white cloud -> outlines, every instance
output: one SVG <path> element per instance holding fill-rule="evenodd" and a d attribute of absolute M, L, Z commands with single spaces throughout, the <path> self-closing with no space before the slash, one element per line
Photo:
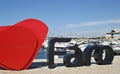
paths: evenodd
<path fill-rule="evenodd" d="M 113 20 L 98 21 L 93 21 L 87 22 L 83 22 L 79 24 L 68 24 L 67 23 L 66 28 L 74 28 L 86 26 L 95 26 L 108 24 L 120 24 L 120 19 L 115 19 Z"/>
<path fill-rule="evenodd" d="M 67 23 L 66 28 L 72 28 L 79 27 L 81 25 L 73 24 L 68 24 Z"/>

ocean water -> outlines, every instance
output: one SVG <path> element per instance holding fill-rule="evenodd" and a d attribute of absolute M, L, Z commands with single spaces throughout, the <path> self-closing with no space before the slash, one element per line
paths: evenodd
<path fill-rule="evenodd" d="M 47 51 L 44 49 L 40 49 L 36 57 L 36 59 L 47 59 Z"/>
<path fill-rule="evenodd" d="M 47 59 L 47 49 L 40 49 L 40 50 L 37 55 L 35 59 Z M 58 58 L 63 58 L 65 56 L 63 55 L 59 55 Z"/>

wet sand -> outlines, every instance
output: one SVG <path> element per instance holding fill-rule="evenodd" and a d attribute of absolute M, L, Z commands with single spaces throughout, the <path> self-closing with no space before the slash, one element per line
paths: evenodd
<path fill-rule="evenodd" d="M 0 74 L 120 74 L 120 56 L 115 56 L 113 62 L 113 64 L 107 65 L 97 65 L 94 60 L 92 57 L 92 59 L 91 66 L 87 66 L 75 67 L 71 67 L 69 68 L 64 66 L 63 63 L 62 59 L 57 59 L 55 60 L 56 68 L 54 69 L 50 69 L 48 68 L 46 59 L 35 59 L 32 64 L 29 68 L 30 69 L 18 71 L 4 70 L 0 68 Z"/>

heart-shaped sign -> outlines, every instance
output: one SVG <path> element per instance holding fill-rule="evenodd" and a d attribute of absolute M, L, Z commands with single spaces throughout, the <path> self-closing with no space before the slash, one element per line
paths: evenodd
<path fill-rule="evenodd" d="M 42 22 L 38 20 L 34 19 L 28 19 L 26 20 L 25 20 L 14 25 L 15 26 L 0 27 L 0 67 L 5 68 L 3 69 L 16 70 L 20 70 L 27 69 L 30 65 L 37 54 L 46 36 L 48 31 L 48 27 Z"/>
<path fill-rule="evenodd" d="M 11 26 L 0 26 L 0 31 L 2 31 L 10 27 Z"/>

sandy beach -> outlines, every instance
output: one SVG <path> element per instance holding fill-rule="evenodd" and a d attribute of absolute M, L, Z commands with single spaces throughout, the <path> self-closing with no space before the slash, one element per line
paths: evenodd
<path fill-rule="evenodd" d="M 97 65 L 94 60 L 92 57 L 92 59 L 91 66 L 87 66 L 75 67 L 71 67 L 69 68 L 64 66 L 63 63 L 62 59 L 56 59 L 55 62 L 56 68 L 52 69 L 50 69 L 48 68 L 46 59 L 35 59 L 32 64 L 29 68 L 30 69 L 18 71 L 4 70 L 0 68 L 0 74 L 119 74 L 120 72 L 120 56 L 115 56 L 113 62 L 113 64 L 107 65 Z"/>

